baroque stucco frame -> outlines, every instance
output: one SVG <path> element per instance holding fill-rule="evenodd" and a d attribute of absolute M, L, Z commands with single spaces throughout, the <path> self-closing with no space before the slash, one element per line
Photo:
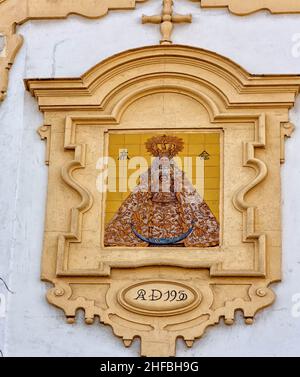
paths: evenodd
<path fill-rule="evenodd" d="M 125 345 L 129 347 L 135 337 L 141 338 L 142 356 L 169 356 L 175 354 L 176 339 L 182 337 L 190 348 L 195 339 L 201 337 L 207 327 L 219 322 L 223 316 L 227 325 L 234 323 L 235 310 L 242 310 L 247 324 L 252 324 L 256 312 L 271 304 L 276 297 L 268 285 L 281 279 L 280 163 L 284 162 L 284 139 L 292 133 L 293 127 L 289 122 L 288 110 L 293 106 L 300 87 L 300 76 L 276 75 L 259 76 L 251 75 L 230 60 L 211 52 L 195 48 L 174 45 L 165 47 L 156 46 L 127 51 L 107 59 L 78 79 L 62 79 L 26 80 L 27 89 L 38 99 L 40 109 L 44 114 L 44 125 L 39 130 L 41 137 L 47 140 L 46 162 L 49 166 L 48 200 L 42 270 L 42 279 L 56 285 L 47 294 L 48 301 L 64 311 L 69 323 L 74 323 L 77 309 L 84 309 L 87 324 L 92 323 L 96 317 L 113 328 L 114 333 L 123 339 Z M 100 223 L 96 223 L 96 232 L 89 232 L 89 225 L 97 222 L 102 200 L 92 184 L 96 161 L 94 150 L 104 153 L 105 134 L 111 130 L 139 129 L 131 115 L 130 122 L 122 120 L 134 105 L 142 112 L 151 107 L 157 94 L 170 97 L 179 105 L 184 98 L 190 103 L 180 115 L 185 122 L 190 112 L 199 111 L 205 120 L 200 124 L 177 122 L 180 127 L 185 123 L 187 129 L 222 129 L 224 133 L 223 220 L 223 243 L 219 249 L 187 251 L 167 249 L 146 256 L 145 251 L 139 251 L 134 259 L 131 251 L 102 249 L 99 241 L 102 228 Z M 190 305 L 173 308 L 163 305 L 154 309 L 136 306 L 129 295 L 138 287 L 176 287 L 185 288 L 191 297 Z M 152 130 L 173 127 L 166 125 L 151 125 L 151 116 L 143 115 L 144 128 Z M 94 268 L 87 268 L 89 258 L 94 264 Z M 240 268 L 245 262 L 253 268 Z M 69 269 L 69 261 L 78 267 Z M 143 100 L 148 101 L 145 106 L 139 103 Z M 273 200 L 268 202 L 273 192 Z M 237 246 L 232 239 L 238 240 Z"/>
<path fill-rule="evenodd" d="M 0 102 L 5 99 L 7 92 L 9 76 L 9 72 L 20 49 L 23 43 L 23 37 L 16 32 L 16 27 L 30 20 L 57 19 L 63 19 L 72 14 L 76 14 L 91 19 L 100 18 L 106 15 L 110 10 L 133 9 L 136 7 L 136 3 L 141 3 L 148 0 L 78 0 L 75 2 L 72 0 L 60 0 L 59 3 L 46 0 L 0 0 L 0 37 L 4 37 L 4 47 L 0 54 Z M 233 13 L 237 15 L 246 15 L 257 11 L 266 9 L 273 13 L 300 13 L 300 5 L 294 0 L 288 3 L 284 0 L 252 0 L 247 2 L 239 0 L 190 0 L 196 2 L 200 2 L 200 6 L 204 8 L 219 8 L 226 7 Z"/>

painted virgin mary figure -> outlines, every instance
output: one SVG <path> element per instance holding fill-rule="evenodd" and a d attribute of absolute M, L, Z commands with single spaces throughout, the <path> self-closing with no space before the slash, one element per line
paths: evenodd
<path fill-rule="evenodd" d="M 186 247 L 211 247 L 219 245 L 219 224 L 209 207 L 188 179 L 183 171 L 179 169 L 175 162 L 174 157 L 185 147 L 182 139 L 172 136 L 154 136 L 146 142 L 146 149 L 155 157 L 150 168 L 140 176 L 140 182 L 122 204 L 117 212 L 105 228 L 104 246 L 151 247 L 177 246 Z"/>

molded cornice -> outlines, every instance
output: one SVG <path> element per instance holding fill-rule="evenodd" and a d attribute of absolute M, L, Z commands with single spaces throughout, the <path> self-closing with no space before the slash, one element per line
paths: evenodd
<path fill-rule="evenodd" d="M 215 85 L 214 90 L 221 92 L 227 107 L 236 107 L 251 103 L 251 106 L 267 106 L 270 102 L 274 106 L 292 107 L 299 91 L 300 75 L 252 75 L 228 58 L 206 50 L 182 45 L 175 45 L 171 46 L 152 46 L 129 50 L 115 55 L 103 61 L 88 71 L 80 78 L 36 79 L 25 79 L 25 85 L 32 95 L 38 98 L 40 110 L 75 108 L 80 105 L 83 109 L 83 100 L 87 108 L 97 110 L 102 109 L 110 95 L 109 91 L 105 92 L 104 87 L 110 88 L 115 78 L 123 73 L 124 81 L 122 85 L 129 85 L 133 79 L 127 73 L 134 68 L 135 74 L 140 68 L 143 75 L 136 74 L 134 81 L 145 80 L 145 69 L 150 80 L 159 75 L 168 76 L 179 75 L 182 70 L 187 71 L 197 69 L 206 72 L 196 77 L 190 75 L 190 81 L 201 80 L 211 86 Z M 163 71 L 161 67 L 167 64 L 173 71 L 167 70 Z M 208 83 L 206 77 L 208 73 L 212 78 Z M 101 93 L 97 94 L 100 85 L 102 88 Z M 220 79 L 224 83 L 220 88 Z"/>

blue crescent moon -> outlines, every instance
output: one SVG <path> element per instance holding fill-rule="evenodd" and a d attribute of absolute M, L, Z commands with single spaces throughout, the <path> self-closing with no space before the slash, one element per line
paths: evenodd
<path fill-rule="evenodd" d="M 185 239 L 192 233 L 194 229 L 193 224 L 192 226 L 188 231 L 181 235 L 176 237 L 170 238 L 148 238 L 141 235 L 135 230 L 132 224 L 131 223 L 131 228 L 133 232 L 139 239 L 152 245 L 167 245 L 174 244 L 181 241 Z"/>

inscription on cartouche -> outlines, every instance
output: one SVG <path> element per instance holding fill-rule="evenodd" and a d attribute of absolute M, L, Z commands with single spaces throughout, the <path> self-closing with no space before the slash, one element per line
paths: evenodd
<path fill-rule="evenodd" d="M 121 291 L 119 297 L 119 303 L 128 310 L 141 314 L 152 315 L 172 315 L 188 311 L 197 306 L 201 301 L 201 294 L 189 286 L 175 282 L 159 281 L 160 282 L 152 281 L 147 281 L 142 283 L 130 286 Z"/>
<path fill-rule="evenodd" d="M 188 298 L 188 294 L 183 290 L 178 290 L 174 289 L 165 291 L 160 289 L 155 289 L 147 290 L 142 288 L 137 290 L 135 300 L 146 301 L 162 301 L 166 302 L 181 301 L 186 301 Z"/>

